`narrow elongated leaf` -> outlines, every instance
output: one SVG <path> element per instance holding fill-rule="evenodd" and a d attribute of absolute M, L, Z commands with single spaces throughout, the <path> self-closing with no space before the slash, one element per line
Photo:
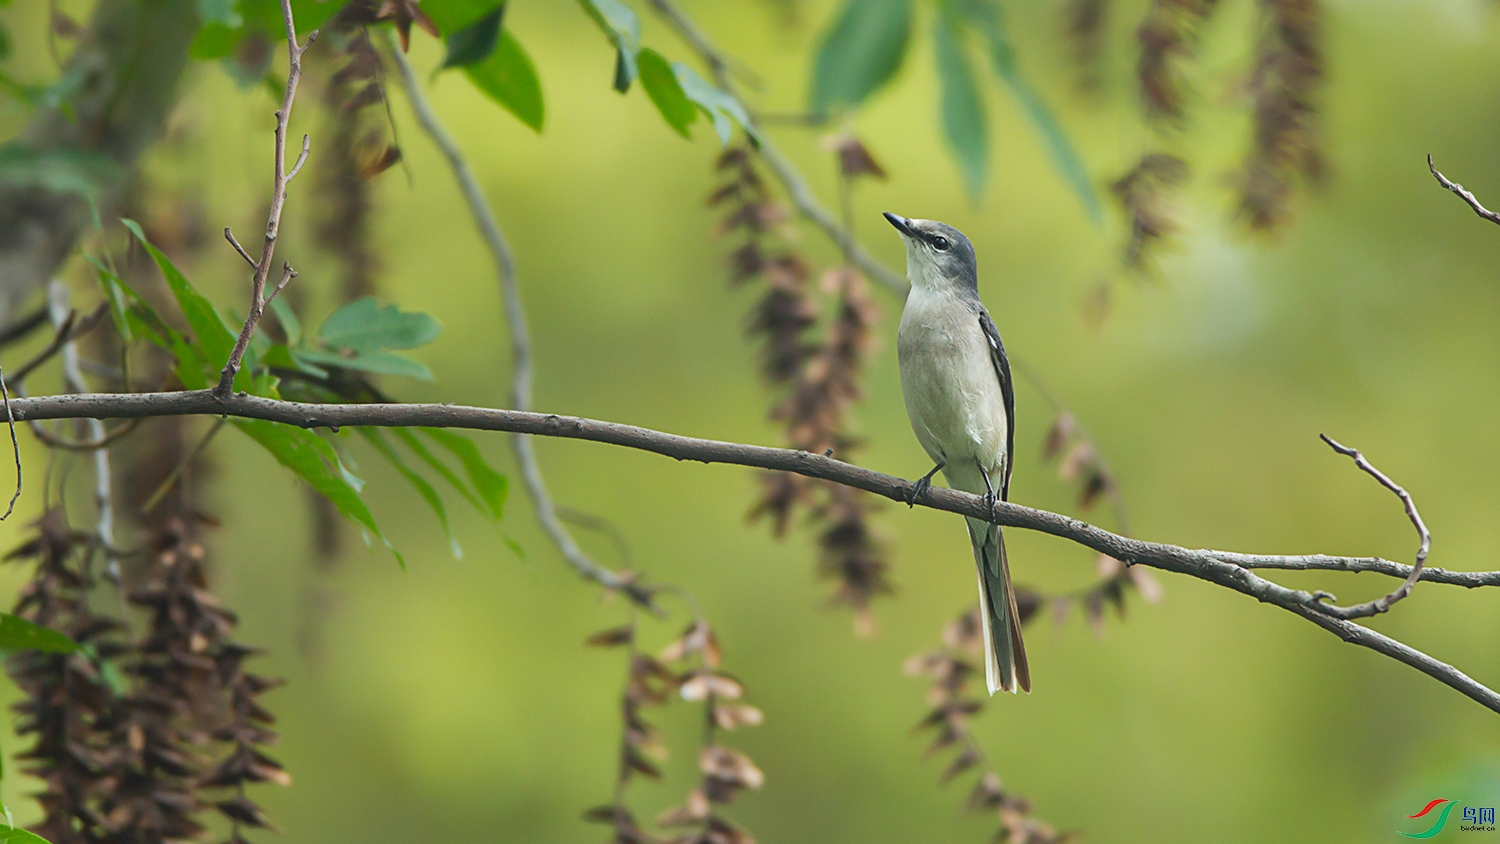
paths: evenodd
<path fill-rule="evenodd" d="M 209 301 L 199 293 L 169 259 L 147 240 L 139 225 L 131 220 L 125 219 L 121 221 L 139 241 L 159 268 L 195 336 L 196 341 L 207 360 L 220 366 L 227 361 L 236 341 L 236 332 L 229 327 Z M 240 370 L 244 383 L 237 377 L 234 385 L 243 389 L 249 384 L 249 367 Z"/>
<path fill-rule="evenodd" d="M 976 198 L 982 193 L 987 174 L 988 138 L 984 108 L 966 50 L 961 22 L 945 4 L 940 10 L 934 24 L 934 47 L 941 92 L 941 121 L 945 137 L 960 166 L 969 195 Z"/>
<path fill-rule="evenodd" d="M 702 110 L 712 121 L 716 133 L 724 144 L 728 144 L 732 131 L 732 123 L 738 123 L 754 141 L 758 141 L 759 137 L 744 107 L 736 98 L 712 85 L 687 65 L 678 62 L 671 65 L 674 75 L 685 96 Z"/>
<path fill-rule="evenodd" d="M 890 80 L 902 64 L 910 38 L 912 19 L 912 0 L 846 0 L 837 20 L 824 36 L 815 61 L 810 107 L 815 113 L 824 114 L 837 106 L 857 106 Z"/>
<path fill-rule="evenodd" d="M 491 55 L 484 61 L 466 66 L 464 70 L 476 87 L 536 132 L 542 132 L 545 115 L 543 94 L 532 60 L 512 34 L 503 30 Z"/>
<path fill-rule="evenodd" d="M 697 118 L 698 108 L 685 94 L 670 63 L 660 53 L 647 47 L 638 53 L 638 67 L 641 85 L 667 124 L 684 137 L 690 137 L 688 126 Z"/>
<path fill-rule="evenodd" d="M 450 523 L 443 500 L 434 487 L 423 477 L 406 464 L 400 455 L 384 438 L 378 429 L 361 427 L 356 430 L 406 478 L 433 511 L 443 528 L 449 540 L 451 551 L 456 559 L 463 559 L 463 553 Z"/>
<path fill-rule="evenodd" d="M 23 829 L 5 826 L 0 826 L 0 841 L 4 844 L 50 844 L 47 840 L 36 834 Z"/>
<path fill-rule="evenodd" d="M 295 473 L 331 502 L 340 513 L 378 538 L 388 547 L 404 570 L 405 560 L 383 535 L 333 447 L 312 431 L 262 420 L 235 419 L 234 424 L 273 455 L 281 464 Z"/>
<path fill-rule="evenodd" d="M 19 650 L 34 650 L 59 653 L 70 653 L 78 649 L 79 645 L 66 635 L 56 630 L 42 626 L 10 613 L 0 613 L 0 650 L 12 651 Z"/>
<path fill-rule="evenodd" d="M 456 31 L 446 37 L 446 53 L 442 68 L 448 68 L 472 65 L 485 60 L 493 53 L 499 40 L 505 3 L 495 5 L 493 10 L 465 28 Z"/>
<path fill-rule="evenodd" d="M 187 389 L 202 389 L 207 387 L 207 369 L 209 364 L 201 348 L 190 344 L 185 337 L 167 324 L 144 298 L 95 258 L 86 256 L 96 267 L 107 297 L 111 302 L 111 316 L 117 320 L 123 318 L 123 328 L 119 328 L 122 338 L 143 337 L 172 353 L 178 362 L 177 375 Z M 238 377 L 235 384 L 242 383 Z"/>
<path fill-rule="evenodd" d="M 279 297 L 270 301 L 270 309 L 276 317 L 282 328 L 290 345 L 300 345 L 302 341 L 302 329 L 300 321 L 291 305 L 283 298 Z"/>
<path fill-rule="evenodd" d="M 399 427 L 390 429 L 395 436 L 464 498 L 476 511 L 491 519 L 495 518 L 493 511 L 444 463 L 434 455 L 420 439 L 408 429 Z"/>
<path fill-rule="evenodd" d="M 508 482 L 506 477 L 493 470 L 486 462 L 474 443 L 462 435 L 440 428 L 422 428 L 421 431 L 460 460 L 473 486 L 496 520 L 503 519 L 504 506 L 508 493 Z"/>
<path fill-rule="evenodd" d="M 352 370 L 432 381 L 434 376 L 427 366 L 416 360 L 385 351 L 370 351 L 348 356 L 322 350 L 300 348 L 292 350 L 292 358 L 305 365 L 339 367 Z"/>
<path fill-rule="evenodd" d="M 1046 103 L 1020 70 L 1000 7 L 989 0 L 961 0 L 963 13 L 972 21 L 988 43 L 991 62 L 994 71 L 1008 86 L 1042 140 L 1051 158 L 1066 182 L 1072 187 L 1093 222 L 1101 225 L 1103 221 L 1102 208 L 1087 169 L 1068 136 Z"/>
<path fill-rule="evenodd" d="M 640 40 L 640 23 L 633 10 L 620 0 L 580 0 L 581 5 L 614 45 L 617 52 L 615 73 L 613 83 L 615 90 L 625 93 L 638 74 L 637 57 Z"/>

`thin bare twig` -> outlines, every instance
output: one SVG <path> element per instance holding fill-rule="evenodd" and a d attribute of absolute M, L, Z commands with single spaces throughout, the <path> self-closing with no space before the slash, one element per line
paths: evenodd
<path fill-rule="evenodd" d="M 389 53 L 399 70 L 407 97 L 418 123 L 441 151 L 454 175 L 481 235 L 496 264 L 511 341 L 513 376 L 511 402 L 515 409 L 525 411 L 531 409 L 533 376 L 530 338 L 518 284 L 512 252 L 474 175 L 456 142 L 448 133 L 427 101 L 419 79 L 405 54 L 393 46 Z M 641 589 L 628 578 L 595 562 L 579 546 L 562 522 L 548 490 L 529 437 L 517 432 L 511 439 L 512 449 L 540 526 L 570 565 L 583 576 L 608 588 L 623 589 L 639 603 Z"/>
<path fill-rule="evenodd" d="M 282 278 L 266 299 L 267 305 L 277 297 L 292 279 L 294 279 L 299 274 L 289 264 L 284 262 Z"/>
<path fill-rule="evenodd" d="M 1386 612 L 1395 604 L 1409 595 L 1422 573 L 1431 545 L 1431 534 L 1422 519 L 1410 494 L 1375 467 L 1357 450 L 1344 446 L 1326 435 L 1320 434 L 1320 438 L 1337 452 L 1351 458 L 1359 468 L 1374 478 L 1383 486 L 1395 494 L 1402 501 L 1407 515 L 1419 535 L 1420 544 L 1414 563 L 1402 584 L 1389 594 L 1368 602 L 1348 607 L 1325 604 L 1323 609 L 1329 614 L 1344 619 L 1367 617 Z"/>
<path fill-rule="evenodd" d="M 216 435 L 225 426 L 226 418 L 219 418 L 214 424 L 199 440 L 194 446 L 177 464 L 169 474 L 156 488 L 139 510 L 141 514 L 149 514 L 165 497 L 189 466 L 196 461 Z"/>
<path fill-rule="evenodd" d="M 33 435 L 47 447 L 69 451 L 94 451 L 106 448 L 130 433 L 138 426 L 141 420 L 129 420 L 104 434 L 85 440 L 75 439 L 59 436 L 48 431 L 35 421 L 27 423 Z"/>
<path fill-rule="evenodd" d="M 233 235 L 230 227 L 224 227 L 224 234 L 225 238 L 253 270 L 258 269 L 258 265 Z"/>
<path fill-rule="evenodd" d="M 291 170 L 286 176 L 286 182 L 291 182 L 298 173 L 307 159 L 310 151 L 310 136 L 305 134 L 300 152 Z"/>
<path fill-rule="evenodd" d="M 1500 214 L 1489 210 L 1483 206 L 1474 194 L 1466 189 L 1461 185 L 1450 180 L 1435 167 L 1432 156 L 1428 153 L 1427 160 L 1430 171 L 1442 187 L 1457 195 L 1471 207 L 1477 215 L 1496 224 L 1500 224 Z"/>
<path fill-rule="evenodd" d="M 447 404 L 326 404 L 290 402 L 240 394 L 224 399 L 211 390 L 151 393 L 67 395 L 19 399 L 10 403 L 14 419 L 111 418 L 206 415 L 259 419 L 310 428 L 422 426 L 482 430 L 586 440 L 647 451 L 680 460 L 737 465 L 799 474 L 868 491 L 900 503 L 913 500 L 913 482 L 808 452 L 686 437 L 623 424 L 526 411 L 481 408 Z M 1080 544 L 1131 565 L 1144 565 L 1201 579 L 1288 610 L 1351 643 L 1367 648 L 1411 666 L 1500 714 L 1500 694 L 1453 667 L 1391 638 L 1329 613 L 1319 594 L 1284 587 L 1235 562 L 1234 554 L 1127 538 L 1064 515 L 999 500 L 988 508 L 984 497 L 933 486 L 914 498 L 916 504 L 988 521 L 998 525 L 1041 532 Z M 1362 558 L 1345 558 L 1342 568 L 1391 574 L 1396 563 L 1365 569 Z M 1488 585 L 1500 582 L 1500 572 L 1483 573 Z M 1305 562 L 1309 557 L 1292 557 L 1289 562 Z"/>
<path fill-rule="evenodd" d="M 310 33 L 305 44 L 298 45 L 290 0 L 280 0 L 287 39 L 289 69 L 282 106 L 276 113 L 273 189 L 268 220 L 260 260 L 253 261 L 252 294 L 249 312 L 214 391 L 221 399 L 231 395 L 234 379 L 241 368 L 243 357 L 268 301 L 265 295 L 265 287 L 275 248 L 288 183 L 291 177 L 286 170 L 286 136 L 301 71 L 301 57 L 319 36 L 316 30 Z M 310 147 L 310 139 L 304 135 L 303 150 L 294 167 L 291 176 L 303 165 Z M 249 256 L 226 229 L 226 236 L 248 262 Z M 283 278 L 282 286 L 291 279 Z"/>
<path fill-rule="evenodd" d="M 48 308 L 43 306 L 0 330 L 0 348 L 22 340 L 47 323 L 48 319 Z"/>
<path fill-rule="evenodd" d="M 14 507 L 22 492 L 22 468 L 18 441 L 15 428 L 15 418 L 6 385 L 2 368 L 0 368 L 0 396 L 3 400 L 7 423 L 13 448 L 14 463 L 16 471 L 16 484 L 14 492 L 10 499 L 4 515 L 0 515 L 0 521 L 4 521 L 12 514 Z"/>
<path fill-rule="evenodd" d="M 85 317 L 78 319 L 76 312 L 68 312 L 62 322 L 58 324 L 53 338 L 49 344 L 35 356 L 20 367 L 11 377 L 10 382 L 19 386 L 29 375 L 63 349 L 72 341 L 92 330 L 100 324 L 107 313 L 108 303 L 101 303 L 95 310 Z"/>

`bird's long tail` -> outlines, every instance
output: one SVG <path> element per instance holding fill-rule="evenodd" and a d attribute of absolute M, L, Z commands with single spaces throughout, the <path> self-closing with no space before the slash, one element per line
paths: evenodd
<path fill-rule="evenodd" d="M 992 696 L 998 689 L 1014 693 L 1018 689 L 1029 693 L 1031 684 L 1018 611 L 1007 562 L 1002 530 L 999 526 L 973 519 L 966 519 L 977 567 L 985 654 L 987 687 Z"/>

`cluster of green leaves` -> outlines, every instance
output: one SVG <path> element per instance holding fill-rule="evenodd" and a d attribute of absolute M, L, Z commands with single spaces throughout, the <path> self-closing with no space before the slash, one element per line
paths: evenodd
<path fill-rule="evenodd" d="M 506 3 L 493 0 L 424 0 L 419 9 L 443 35 L 446 53 L 438 72 L 460 69 L 475 87 L 534 131 L 541 132 L 545 121 L 545 101 L 537 68 L 518 38 L 504 25 Z M 755 138 L 754 128 L 744 105 L 681 62 L 672 62 L 656 50 L 641 45 L 641 22 L 635 11 L 622 0 L 578 0 L 583 9 L 615 48 L 613 87 L 625 94 L 637 80 L 668 125 L 684 137 L 690 137 L 690 127 L 702 113 L 722 141 L 726 144 L 736 124 Z M 274 41 L 285 35 L 277 0 L 198 0 L 199 15 L 204 23 L 190 51 L 196 59 L 224 59 L 227 71 L 247 85 L 267 78 L 270 54 L 263 66 L 248 68 L 231 60 L 245 38 L 258 32 Z M 293 0 L 293 14 L 300 34 L 324 25 L 340 4 L 315 0 Z"/>
<path fill-rule="evenodd" d="M 267 398 L 282 399 L 283 378 L 303 397 L 319 400 L 345 400 L 331 385 L 330 371 L 392 375 L 431 380 L 431 374 L 423 364 L 394 352 L 431 343 L 441 326 L 428 314 L 405 312 L 367 298 L 345 305 L 329 316 L 314 335 L 305 338 L 295 313 L 278 298 L 271 305 L 289 340 L 278 344 L 257 333 L 246 352 L 244 365 L 234 380 L 234 389 Z M 135 221 L 122 221 L 160 269 L 192 335 L 176 330 L 143 298 L 105 264 L 94 261 L 116 328 L 127 343 L 145 340 L 173 354 L 177 378 L 190 390 L 213 386 L 235 343 L 236 332 L 217 310 L 147 238 Z M 405 566 L 400 554 L 386 539 L 360 494 L 365 483 L 351 472 L 346 460 L 331 438 L 303 428 L 261 420 L 235 419 L 232 423 L 335 505 L 346 518 L 385 543 Z M 488 519 L 500 522 L 507 493 L 507 479 L 489 466 L 474 443 L 461 434 L 439 429 L 396 430 L 395 436 L 407 449 Z M 434 511 L 450 539 L 456 555 L 460 554 L 444 505 L 434 486 L 409 466 L 378 430 L 360 432 L 408 480 Z M 440 460 L 417 433 L 459 462 L 463 477 Z"/>
<path fill-rule="evenodd" d="M 970 194 L 977 197 L 983 190 L 989 168 L 988 120 L 973 63 L 971 42 L 977 38 L 983 44 L 991 71 L 1008 88 L 1043 141 L 1057 168 L 1096 222 L 1103 218 L 1100 204 L 1082 160 L 1048 106 L 1020 70 L 1001 9 L 996 0 L 935 0 L 932 37 L 940 88 L 940 119 L 946 140 L 957 161 Z M 914 0 L 847 0 L 820 42 L 810 90 L 810 107 L 817 115 L 858 107 L 892 80 L 905 61 L 914 26 Z"/>

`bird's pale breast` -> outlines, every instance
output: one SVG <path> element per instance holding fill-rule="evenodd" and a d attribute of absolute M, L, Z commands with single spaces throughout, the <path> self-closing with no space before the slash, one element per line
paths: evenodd
<path fill-rule="evenodd" d="M 976 462 L 983 465 L 992 478 L 1005 460 L 1007 423 L 1003 395 L 990 350 L 979 327 L 978 314 L 955 304 L 950 299 L 913 288 L 907 300 L 898 337 L 898 357 L 905 403 L 915 434 L 934 461 L 946 461 L 951 468 L 944 473 L 955 487 L 955 474 L 964 475 Z"/>

